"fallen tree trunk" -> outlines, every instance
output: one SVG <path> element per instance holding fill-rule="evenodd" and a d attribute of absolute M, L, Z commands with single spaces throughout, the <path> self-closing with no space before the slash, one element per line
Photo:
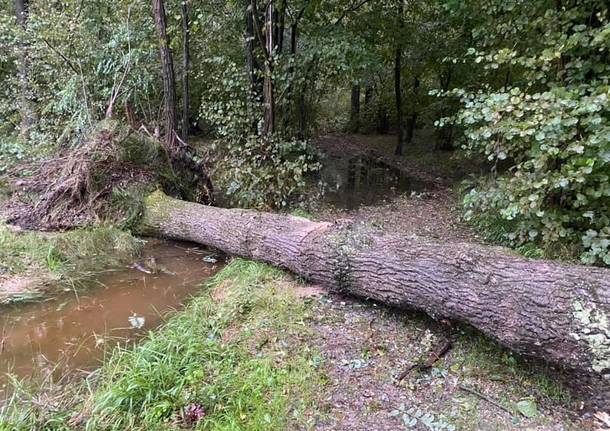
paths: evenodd
<path fill-rule="evenodd" d="M 421 310 L 430 315 L 468 323 L 502 344 L 519 353 L 538 358 L 567 369 L 583 372 L 601 379 L 610 377 L 610 270 L 562 263 L 527 259 L 511 254 L 504 249 L 461 243 L 441 243 L 413 236 L 391 236 L 351 222 L 320 223 L 293 216 L 234 209 L 223 209 L 180 201 L 156 192 L 147 199 L 142 225 L 145 233 L 212 246 L 227 253 L 263 261 L 281 267 L 332 290 L 372 299 L 391 306 Z"/>

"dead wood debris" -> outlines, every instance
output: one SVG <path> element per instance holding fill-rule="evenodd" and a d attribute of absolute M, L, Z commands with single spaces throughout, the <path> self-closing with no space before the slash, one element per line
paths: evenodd
<path fill-rule="evenodd" d="M 414 370 L 422 371 L 426 371 L 432 368 L 436 361 L 437 361 L 450 350 L 453 343 L 453 328 L 451 322 L 445 319 L 443 319 L 437 322 L 440 329 L 444 333 L 444 338 L 437 344 L 436 348 L 431 349 L 427 359 L 423 362 L 413 364 L 410 366 L 397 377 L 397 382 L 401 382 L 403 380 Z"/>
<path fill-rule="evenodd" d="M 399 382 L 405 379 L 411 372 L 415 370 L 424 371 L 431 369 L 436 361 L 440 359 L 444 354 L 448 352 L 451 347 L 452 343 L 451 338 L 445 338 L 442 342 L 438 344 L 437 348 L 432 350 L 429 355 L 426 361 L 422 363 L 417 363 L 410 366 L 397 377 L 397 381 Z"/>
<path fill-rule="evenodd" d="M 460 390 L 467 392 L 480 398 L 511 415 L 514 413 L 511 410 L 503 406 L 498 402 L 482 393 L 475 390 L 471 388 L 461 384 L 457 386 Z M 523 413 L 521 413 L 524 417 Z"/>

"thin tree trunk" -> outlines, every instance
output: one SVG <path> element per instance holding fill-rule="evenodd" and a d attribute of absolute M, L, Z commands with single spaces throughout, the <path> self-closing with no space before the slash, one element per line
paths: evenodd
<path fill-rule="evenodd" d="M 420 83 L 419 79 L 416 75 L 413 82 L 413 104 L 412 111 L 407 123 L 406 143 L 410 143 L 412 142 L 416 127 L 416 123 L 418 114 L 417 109 L 417 95 Z"/>
<path fill-rule="evenodd" d="M 280 6 L 279 10 L 276 10 L 276 26 L 275 24 L 276 31 L 275 40 L 277 53 L 281 54 L 283 50 L 284 40 L 285 25 L 286 7 L 286 0 L 282 0 Z"/>
<path fill-rule="evenodd" d="M 311 282 L 324 286 L 331 290 L 371 299 L 395 307 L 421 310 L 432 316 L 468 323 L 502 344 L 521 354 L 539 358 L 567 369 L 583 372 L 599 381 L 610 374 L 610 270 L 549 261 L 527 259 L 502 250 L 477 244 L 440 242 L 412 236 L 385 234 L 349 221 L 338 223 L 314 222 L 300 217 L 238 209 L 222 209 L 180 201 L 157 192 L 147 198 L 141 226 L 144 233 L 163 236 L 170 239 L 192 241 L 219 249 L 227 253 L 263 261 L 287 269 Z"/>
<path fill-rule="evenodd" d="M 165 8 L 163 0 L 153 0 L 153 7 L 156 27 L 159 40 L 159 44 L 162 67 L 162 77 L 164 92 L 164 112 L 165 140 L 168 145 L 173 146 L 175 140 L 176 122 L 176 88 L 174 70 L 169 37 L 167 33 Z"/>
<path fill-rule="evenodd" d="M 372 83 L 368 81 L 365 85 L 365 97 L 364 95 L 365 110 L 370 110 L 373 97 L 374 88 Z"/>
<path fill-rule="evenodd" d="M 165 8 L 163 0 L 153 0 L 153 9 L 159 44 L 162 69 L 162 76 L 164 96 L 164 123 L 165 130 L 164 147 L 170 157 L 175 172 L 181 176 L 187 190 L 194 191 L 194 195 L 189 199 L 204 203 L 210 203 L 214 201 L 212 183 L 201 160 L 197 161 L 196 152 L 189 144 L 179 144 L 176 138 L 177 130 L 176 97 L 176 85 L 169 37 L 167 33 Z M 186 112 L 187 117 L 185 119 L 188 126 L 188 112 Z M 186 111 L 188 111 L 188 105 L 184 104 Z M 186 94 L 188 94 L 188 87 L 186 87 Z M 188 36 L 188 25 L 186 33 Z"/>
<path fill-rule="evenodd" d="M 257 37 L 257 33 L 261 33 L 259 28 L 255 33 L 255 26 L 258 22 L 253 16 L 255 8 L 252 0 L 245 0 L 245 7 L 246 29 L 245 39 L 246 65 L 250 86 L 251 94 L 249 95 L 250 103 L 257 106 L 261 99 L 263 85 L 261 78 L 262 78 L 261 67 L 256 55 Z M 254 115 L 252 119 L 251 130 L 252 133 L 257 133 L 258 127 L 258 120 Z"/>
<path fill-rule="evenodd" d="M 389 122 L 387 109 L 384 104 L 379 104 L 376 114 L 376 132 L 380 134 L 384 134 L 388 133 L 389 127 Z"/>
<path fill-rule="evenodd" d="M 402 34 L 402 30 L 404 26 L 403 17 L 403 1 L 399 0 L 398 13 L 398 18 L 399 28 L 401 32 L 398 36 L 395 51 L 394 76 L 397 122 L 398 135 L 397 144 L 395 150 L 395 155 L 400 156 L 403 154 L 404 144 L 406 140 L 406 130 L 404 122 L 404 117 L 402 96 L 401 81 L 402 57 L 402 44 L 401 40 Z"/>
<path fill-rule="evenodd" d="M 293 106 L 296 111 L 297 127 L 297 136 L 301 139 L 305 138 L 306 120 L 306 113 L 304 96 L 302 88 L 296 92 L 297 94 L 296 100 L 294 100 Z M 298 45 L 298 21 L 302 15 L 301 13 L 296 22 L 291 25 L 290 46 L 290 53 L 293 60 L 293 65 L 291 65 L 291 76 L 293 73 L 294 67 L 294 63 L 296 60 Z M 293 79 L 291 81 L 289 88 L 289 97 L 293 100 L 295 93 Z"/>
<path fill-rule="evenodd" d="M 29 70 L 30 68 L 28 50 L 28 44 L 22 39 L 19 44 L 18 78 L 20 90 L 19 99 L 21 123 L 19 136 L 24 140 L 29 140 L 30 133 L 32 126 L 36 123 L 37 118 L 33 104 L 30 95 L 31 91 L 29 83 Z M 27 23 L 29 11 L 29 0 L 14 0 L 17 23 L 25 33 L 27 27 Z"/>
<path fill-rule="evenodd" d="M 448 151 L 453 149 L 452 143 L 453 129 L 452 124 L 447 124 L 439 129 L 437 129 L 435 150 Z M 452 68 L 450 64 L 447 68 L 446 73 L 440 73 L 439 79 L 443 92 L 448 91 L 452 75 Z M 447 112 L 445 105 L 443 105 L 440 111 L 440 118 L 445 117 Z"/>
<path fill-rule="evenodd" d="M 359 128 L 360 118 L 360 85 L 357 81 L 351 86 L 350 123 L 349 128 L 351 132 L 357 132 Z"/>
<path fill-rule="evenodd" d="M 186 142 L 188 138 L 190 121 L 189 122 L 190 102 L 189 75 L 190 66 L 189 21 L 189 14 L 187 0 L 182 0 L 181 8 L 183 37 L 183 92 L 182 99 L 183 103 L 182 122 L 182 139 Z"/>
<path fill-rule="evenodd" d="M 264 123 L 263 132 L 264 136 L 268 136 L 274 133 L 275 127 L 275 103 L 274 94 L 273 71 L 273 53 L 275 44 L 274 37 L 275 21 L 274 4 L 272 0 L 269 0 L 266 11 L 265 38 L 266 49 L 265 70 L 265 74 L 263 86 L 264 110 Z"/>

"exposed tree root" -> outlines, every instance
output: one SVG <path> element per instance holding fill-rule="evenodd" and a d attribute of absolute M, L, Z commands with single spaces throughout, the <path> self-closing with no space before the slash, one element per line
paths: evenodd
<path fill-rule="evenodd" d="M 14 192 L 7 206 L 5 217 L 7 221 L 25 228 L 43 230 L 65 229 L 92 224 L 103 218 L 113 217 L 112 206 L 113 192 L 140 189 L 144 192 L 159 187 L 176 196 L 206 204 L 212 200 L 212 186 L 201 161 L 196 161 L 194 152 L 185 144 L 169 153 L 154 137 L 147 136 L 115 121 L 108 120 L 101 123 L 75 148 L 63 151 L 59 156 L 41 162 L 31 168 L 32 174 L 24 178 L 18 176 L 23 167 L 13 172 L 12 181 Z"/>

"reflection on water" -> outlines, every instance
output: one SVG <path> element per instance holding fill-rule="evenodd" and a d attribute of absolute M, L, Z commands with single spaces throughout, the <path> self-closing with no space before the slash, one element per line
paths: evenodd
<path fill-rule="evenodd" d="M 81 294 L 66 294 L 49 301 L 10 308 L 1 309 L 0 324 L 0 383 L 4 383 L 8 371 L 22 377 L 48 373 L 52 370 L 59 375 L 73 370 L 94 368 L 109 348 L 119 343 L 123 345 L 132 342 L 160 324 L 168 311 L 180 308 L 182 304 L 200 288 L 201 282 L 215 273 L 221 264 L 209 258 L 210 252 L 193 247 L 189 244 L 157 242 L 145 250 L 142 262 L 130 268 L 104 273 L 95 282 L 96 286 Z"/>
<path fill-rule="evenodd" d="M 363 205 L 372 205 L 406 191 L 412 190 L 413 183 L 398 169 L 378 159 L 359 155 L 350 159 L 346 159 L 338 157 L 327 160 L 322 171 L 322 179 L 330 186 L 327 195 L 327 201 L 335 207 L 345 209 L 353 209 Z"/>

